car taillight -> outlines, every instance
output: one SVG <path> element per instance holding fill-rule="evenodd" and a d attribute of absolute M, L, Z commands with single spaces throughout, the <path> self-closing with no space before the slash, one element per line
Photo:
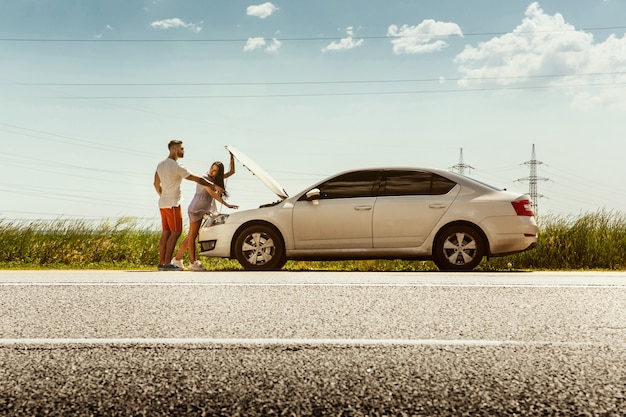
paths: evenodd
<path fill-rule="evenodd" d="M 511 202 L 512 205 L 515 210 L 516 214 L 520 216 L 533 216 L 534 214 L 532 209 L 532 205 L 530 200 L 526 199 L 521 199 L 523 200 L 516 200 Z"/>

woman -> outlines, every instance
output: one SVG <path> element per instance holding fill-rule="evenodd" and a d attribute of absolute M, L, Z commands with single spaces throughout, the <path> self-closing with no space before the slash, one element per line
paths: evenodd
<path fill-rule="evenodd" d="M 226 190 L 222 193 L 217 191 L 212 187 L 206 187 L 198 184 L 196 187 L 196 192 L 188 208 L 189 222 L 189 232 L 181 244 L 176 256 L 171 263 L 181 268 L 184 268 L 182 259 L 186 250 L 189 250 L 190 264 L 191 271 L 204 271 L 206 270 L 196 258 L 196 241 L 201 223 L 205 214 L 210 214 L 215 200 L 231 209 L 237 209 L 239 206 L 227 204 L 222 198 L 227 196 Z M 229 177 L 235 173 L 234 156 L 230 154 L 229 172 L 224 173 L 224 167 L 223 163 L 218 161 L 213 163 L 208 173 L 204 178 L 225 190 L 224 179 Z"/>

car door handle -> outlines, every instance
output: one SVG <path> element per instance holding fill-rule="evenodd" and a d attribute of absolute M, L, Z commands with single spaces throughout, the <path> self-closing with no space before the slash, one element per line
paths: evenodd
<path fill-rule="evenodd" d="M 434 203 L 429 205 L 429 208 L 437 208 L 435 209 L 445 208 L 446 206 L 445 204 L 439 203 Z"/>
<path fill-rule="evenodd" d="M 354 209 L 360 211 L 372 210 L 372 206 L 355 206 Z"/>

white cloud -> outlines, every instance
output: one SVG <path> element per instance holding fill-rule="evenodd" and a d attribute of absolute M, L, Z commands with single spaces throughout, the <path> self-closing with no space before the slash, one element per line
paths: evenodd
<path fill-rule="evenodd" d="M 256 5 L 252 5 L 247 7 L 247 15 L 257 17 L 264 19 L 272 15 L 276 11 L 280 9 L 270 2 L 267 2 L 262 4 Z"/>
<path fill-rule="evenodd" d="M 199 33 L 202 29 L 201 24 L 204 22 L 200 22 L 200 24 L 192 23 L 187 23 L 182 20 L 178 18 L 171 18 L 152 22 L 150 25 L 152 28 L 165 30 L 182 28 L 191 30 L 195 33 Z"/>
<path fill-rule="evenodd" d="M 322 48 L 322 52 L 332 51 L 347 50 L 363 45 L 364 41 L 362 38 L 356 41 L 353 39 L 354 33 L 353 27 L 348 27 L 344 30 L 348 36 L 337 41 L 332 42 L 326 47 Z"/>
<path fill-rule="evenodd" d="M 613 84 L 626 83 L 626 35 L 620 38 L 611 34 L 604 42 L 596 43 L 592 34 L 578 30 L 572 25 L 566 22 L 561 14 L 547 15 L 535 1 L 528 6 L 523 22 L 511 32 L 480 43 L 476 46 L 467 46 L 455 59 L 459 71 L 463 76 L 459 83 L 464 86 L 480 85 L 560 87 L 574 97 L 573 103 L 577 106 L 600 106 L 626 108 L 626 97 L 621 86 Z"/>
<path fill-rule="evenodd" d="M 274 38 L 269 43 L 262 37 L 257 37 L 253 38 L 249 38 L 243 48 L 244 52 L 250 52 L 259 49 L 264 49 L 265 52 L 272 53 L 277 53 L 280 48 L 282 44 L 278 39 Z"/>
<path fill-rule="evenodd" d="M 282 45 L 282 44 L 278 39 L 274 38 L 273 38 L 271 43 L 265 48 L 265 51 L 269 53 L 277 53 L 280 48 Z"/>
<path fill-rule="evenodd" d="M 108 31 L 113 31 L 115 30 L 111 25 L 107 24 L 105 28 Z M 103 35 L 103 33 L 99 33 L 94 36 L 96 40 L 97 39 L 102 39 Z"/>
<path fill-rule="evenodd" d="M 441 22 L 430 19 L 428 19 L 415 26 L 404 25 L 400 27 L 396 25 L 390 25 L 387 31 L 387 35 L 397 38 L 391 41 L 394 54 L 418 54 L 435 52 L 439 51 L 448 46 L 447 42 L 442 39 L 452 36 L 463 36 L 461 29 L 457 24 L 449 22 Z"/>
<path fill-rule="evenodd" d="M 264 47 L 266 44 L 265 38 L 261 37 L 256 37 L 254 38 L 249 38 L 246 43 L 243 50 L 246 52 L 253 51 L 260 48 Z"/>
<path fill-rule="evenodd" d="M 146 5 L 143 7 L 144 11 L 149 11 L 151 8 L 151 6 L 156 6 L 160 3 L 161 3 L 166 0 L 154 0 L 149 4 L 151 5 Z"/>

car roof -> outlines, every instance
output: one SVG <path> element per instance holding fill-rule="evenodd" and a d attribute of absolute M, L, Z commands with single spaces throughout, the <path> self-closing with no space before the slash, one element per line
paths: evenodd
<path fill-rule="evenodd" d="M 401 170 L 430 172 L 451 180 L 462 185 L 469 186 L 474 186 L 490 190 L 503 191 L 498 187 L 494 186 L 479 180 L 444 169 L 410 166 L 389 166 L 379 167 L 373 166 L 375 167 L 354 168 L 338 172 L 319 181 L 315 184 L 320 184 L 330 179 L 347 173 L 363 171 L 396 171 Z"/>

